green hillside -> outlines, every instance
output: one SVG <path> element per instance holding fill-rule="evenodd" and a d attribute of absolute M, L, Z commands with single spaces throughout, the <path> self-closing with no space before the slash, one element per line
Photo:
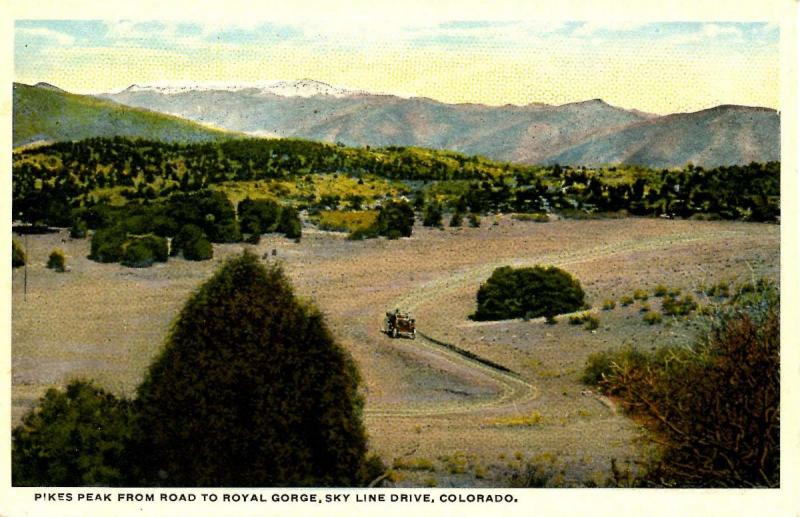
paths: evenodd
<path fill-rule="evenodd" d="M 89 96 L 72 94 L 52 89 L 13 83 L 13 143 L 15 147 L 42 141 L 47 142 L 116 136 L 151 139 L 172 142 L 193 142 L 217 140 L 231 134 L 172 116 L 161 114 L 138 108 L 133 108 Z"/>

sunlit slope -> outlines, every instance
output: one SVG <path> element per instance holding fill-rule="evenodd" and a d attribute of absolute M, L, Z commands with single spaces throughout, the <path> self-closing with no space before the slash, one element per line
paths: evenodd
<path fill-rule="evenodd" d="M 175 142 L 193 142 L 223 139 L 228 133 L 176 117 L 153 112 L 143 109 L 124 106 L 110 101 L 88 96 L 72 94 L 55 89 L 14 83 L 13 88 L 13 143 L 15 147 L 33 143 L 83 139 L 93 137 L 104 137 L 119 136 Z"/>

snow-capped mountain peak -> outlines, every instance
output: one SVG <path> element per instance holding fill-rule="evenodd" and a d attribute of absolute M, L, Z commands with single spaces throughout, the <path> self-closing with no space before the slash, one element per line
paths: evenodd
<path fill-rule="evenodd" d="M 257 90 L 263 94 L 269 94 L 287 97 L 310 97 L 320 95 L 342 97 L 363 94 L 367 92 L 339 87 L 322 82 L 309 79 L 290 81 L 275 81 L 237 84 L 213 83 L 160 83 L 149 85 L 143 85 L 133 84 L 117 93 L 151 92 L 163 94 L 179 94 L 196 91 L 230 91 Z"/>

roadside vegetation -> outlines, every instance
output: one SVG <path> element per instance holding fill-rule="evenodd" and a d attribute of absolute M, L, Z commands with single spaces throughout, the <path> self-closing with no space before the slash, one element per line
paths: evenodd
<path fill-rule="evenodd" d="M 14 486 L 364 486 L 386 470 L 379 459 L 367 456 L 366 438 L 361 418 L 363 401 L 358 389 L 361 378 L 351 357 L 335 342 L 320 312 L 308 303 L 298 301 L 280 266 L 265 267 L 254 255 L 246 253 L 228 260 L 190 297 L 172 327 L 162 351 L 152 363 L 134 399 L 119 398 L 83 379 L 69 383 L 64 391 L 51 388 L 13 431 L 12 461 Z"/>
<path fill-rule="evenodd" d="M 777 287 L 766 280 L 740 286 L 735 294 L 698 319 L 702 329 L 692 343 L 660 347 L 650 352 L 629 346 L 590 355 L 584 371 L 583 381 L 620 400 L 626 410 L 649 428 L 659 451 L 642 473 L 629 480 L 635 486 L 691 487 L 779 487 L 779 397 L 780 303 Z M 650 312 L 644 318 L 661 319 L 660 313 Z"/>

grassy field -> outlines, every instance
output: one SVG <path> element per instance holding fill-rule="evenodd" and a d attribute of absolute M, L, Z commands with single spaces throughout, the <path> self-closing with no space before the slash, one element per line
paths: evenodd
<path fill-rule="evenodd" d="M 398 486 L 505 486 L 510 474 L 530 461 L 548 464 L 564 483 L 578 480 L 603 483 L 613 458 L 622 463 L 640 458 L 642 429 L 617 411 L 612 402 L 587 392 L 579 377 L 589 353 L 627 344 L 646 348 L 669 342 L 687 342 L 696 330 L 694 319 L 665 318 L 661 324 L 650 325 L 643 321 L 645 303 L 658 312 L 661 301 L 653 295 L 658 285 L 693 293 L 699 302 L 709 302 L 699 288 L 722 282 L 764 276 L 779 278 L 779 226 L 765 224 L 629 218 L 585 221 L 561 220 L 539 225 L 498 216 L 486 219 L 482 227 L 434 229 L 416 225 L 411 239 L 350 241 L 335 233 L 307 231 L 299 244 L 277 236 L 265 236 L 258 245 L 216 245 L 213 261 L 193 263 L 178 259 L 146 269 L 129 269 L 116 264 L 99 264 L 88 260 L 89 240 L 70 240 L 65 233 L 29 237 L 28 295 L 23 297 L 22 269 L 13 271 L 12 416 L 14 424 L 46 389 L 77 377 L 91 378 L 120 394 L 132 394 L 144 371 L 161 346 L 169 326 L 191 291 L 208 278 L 220 261 L 246 247 L 261 255 L 275 249 L 300 295 L 314 301 L 323 310 L 337 339 L 352 353 L 362 373 L 367 404 L 365 417 L 372 448 L 394 467 Z M 540 321 L 471 322 L 467 317 L 475 308 L 475 291 L 497 265 L 559 265 L 581 281 L 600 327 L 595 330 L 569 324 L 565 316 L 552 326 Z M 424 339 L 391 339 L 379 332 L 383 311 L 397 308 L 412 310 L 423 334 L 505 366 L 517 375 L 502 375 Z M 59 274 L 44 268 L 49 254 L 56 247 L 64 249 L 71 272 Z M 626 306 L 619 302 L 639 289 L 649 295 Z M 614 309 L 601 310 L 605 300 L 615 300 Z"/>
<path fill-rule="evenodd" d="M 378 215 L 378 210 L 366 210 L 362 211 L 320 211 L 318 225 L 320 229 L 324 230 L 333 231 L 352 232 L 361 229 L 366 229 L 373 225 L 377 219 Z"/>
<path fill-rule="evenodd" d="M 254 199 L 269 199 L 280 201 L 320 200 L 324 196 L 337 196 L 343 204 L 347 204 L 348 199 L 354 196 L 360 197 L 365 203 L 369 204 L 388 195 L 393 197 L 408 192 L 402 184 L 377 177 L 369 176 L 357 178 L 351 176 L 335 174 L 313 174 L 290 180 L 283 180 L 275 179 L 255 181 L 232 181 L 213 185 L 214 189 L 224 192 L 234 204 L 247 197 Z"/>

